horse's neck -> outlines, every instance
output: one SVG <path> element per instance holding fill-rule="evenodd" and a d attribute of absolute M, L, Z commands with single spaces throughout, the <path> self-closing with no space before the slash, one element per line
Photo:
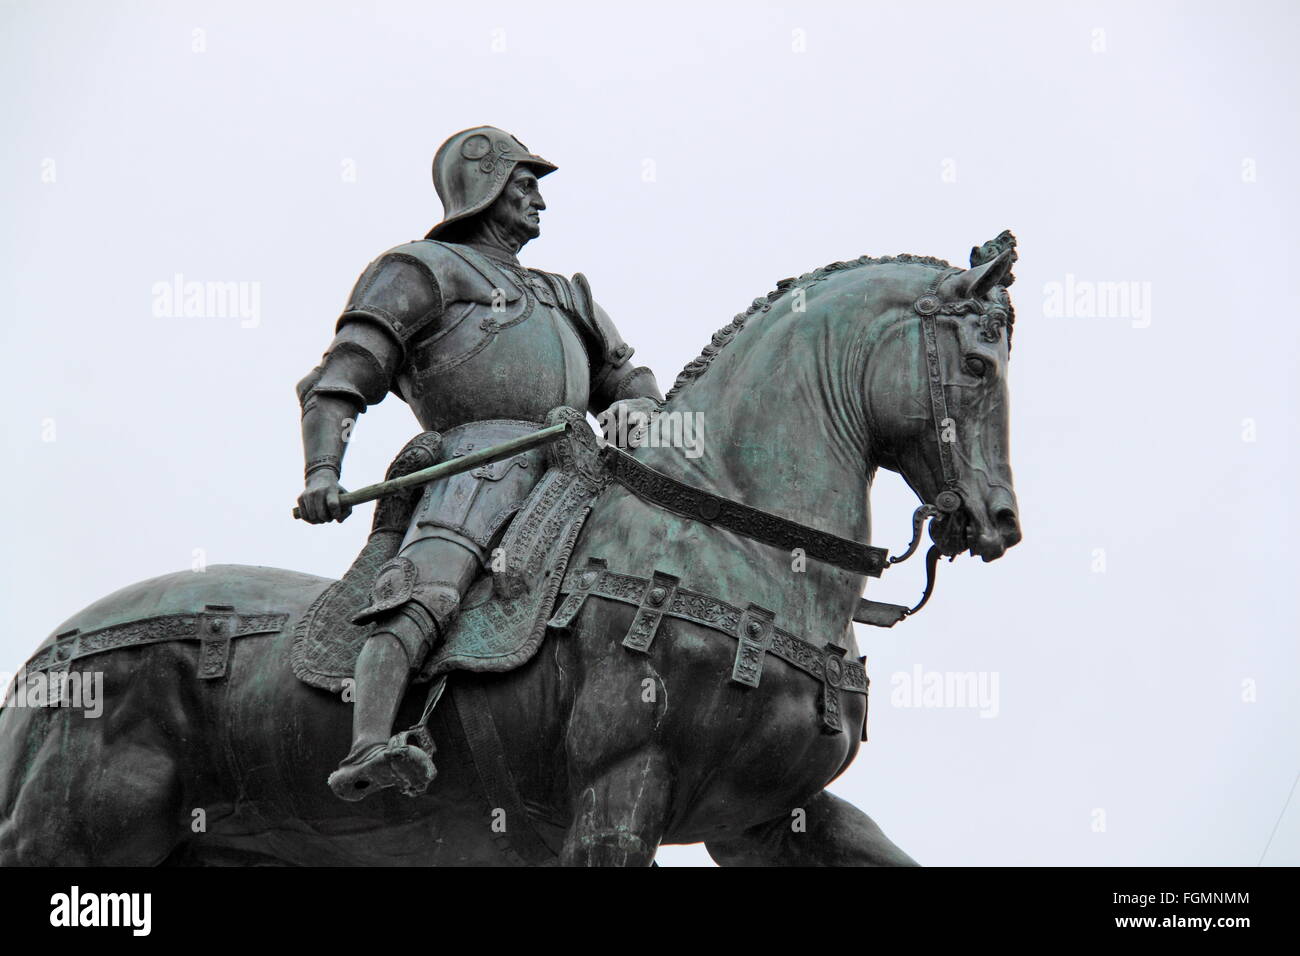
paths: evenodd
<path fill-rule="evenodd" d="M 636 457 L 678 479 L 745 504 L 854 541 L 869 541 L 870 464 L 867 459 L 867 430 L 861 402 L 865 346 L 842 327 L 802 315 L 772 314 L 742 331 L 738 340 L 718 354 L 709 370 L 666 405 L 666 413 L 688 416 L 699 425 L 700 451 L 664 446 L 640 449 Z M 726 553 L 700 556 L 698 572 L 732 593 L 718 595 L 734 603 L 752 601 L 769 607 L 815 642 L 841 639 L 865 582 L 862 577 L 810 558 L 713 532 Z"/>

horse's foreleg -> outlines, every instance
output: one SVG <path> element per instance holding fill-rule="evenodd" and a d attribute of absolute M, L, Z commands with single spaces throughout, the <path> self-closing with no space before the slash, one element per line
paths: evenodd
<path fill-rule="evenodd" d="M 610 641 L 603 630 L 581 633 L 589 663 L 576 694 L 565 740 L 574 815 L 560 855 L 562 865 L 650 866 L 664 833 L 672 784 L 669 763 L 655 738 L 666 707 L 662 683 L 647 654 L 634 654 Z"/>
<path fill-rule="evenodd" d="M 790 815 L 750 828 L 737 837 L 721 841 L 710 841 L 705 845 L 713 859 L 721 866 L 917 866 L 916 862 L 886 837 L 871 818 L 851 804 L 823 790 L 807 802 L 806 806 L 793 809 Z"/>
<path fill-rule="evenodd" d="M 661 841 L 666 821 L 670 786 L 666 759 L 657 750 L 649 749 L 627 755 L 581 789 L 578 795 L 576 811 L 561 852 L 561 864 L 568 866 L 650 866 Z"/>

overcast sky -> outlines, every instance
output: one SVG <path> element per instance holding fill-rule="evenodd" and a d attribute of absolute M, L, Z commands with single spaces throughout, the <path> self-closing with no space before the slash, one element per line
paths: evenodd
<path fill-rule="evenodd" d="M 341 574 L 365 538 L 369 506 L 343 526 L 311 527 L 289 519 L 302 471 L 294 384 L 317 360 L 356 276 L 380 251 L 423 234 L 441 213 L 428 176 L 432 152 L 452 132 L 486 122 L 504 127 L 561 168 L 544 180 L 544 235 L 523 253 L 526 264 L 590 278 L 594 292 L 665 386 L 718 327 L 777 281 L 834 260 L 907 251 L 964 262 L 969 249 L 1009 227 L 1018 235 L 1012 449 L 1025 541 L 999 562 L 946 564 L 926 612 L 893 630 L 859 629 L 872 683 L 869 744 L 833 789 L 867 811 L 901 847 L 925 864 L 1257 864 L 1300 864 L 1300 806 L 1281 814 L 1300 767 L 1296 576 L 1296 217 L 1297 7 L 1284 3 L 745 4 L 5 2 L 0 6 L 0 186 L 7 229 L 0 233 L 5 481 L 1 670 L 14 671 L 57 623 L 110 590 L 205 560 Z M 392 397 L 362 418 L 350 450 L 345 484 L 368 484 L 418 426 Z M 902 707 L 916 669 L 924 676 L 975 673 L 997 689 L 996 707 Z M 178 275 L 185 281 L 248 283 L 244 312 L 191 318 L 158 304 Z M 901 546 L 915 501 L 897 477 L 883 475 L 873 498 L 876 544 Z M 911 565 L 874 596 L 909 603 L 921 584 Z M 707 863 L 702 847 L 664 849 L 664 863 Z"/>

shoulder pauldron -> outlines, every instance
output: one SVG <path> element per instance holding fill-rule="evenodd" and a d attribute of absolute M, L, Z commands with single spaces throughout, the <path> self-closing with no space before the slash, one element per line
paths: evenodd
<path fill-rule="evenodd" d="M 511 276 L 484 257 L 465 247 L 424 239 L 397 247 L 375 260 L 362 274 L 338 323 L 340 328 L 351 320 L 363 318 L 378 324 L 393 336 L 403 348 L 443 313 L 444 307 L 456 302 L 472 302 L 484 304 L 513 303 L 523 295 Z"/>
<path fill-rule="evenodd" d="M 408 341 L 442 311 L 442 296 L 440 285 L 427 264 L 419 258 L 404 252 L 391 251 L 378 258 L 367 267 L 354 288 L 346 308 L 338 322 L 338 329 L 355 319 L 366 319 L 381 326 L 404 348 Z"/>
<path fill-rule="evenodd" d="M 588 281 L 582 273 L 576 273 L 572 279 L 571 290 L 575 311 L 588 331 L 600 345 L 603 364 L 608 367 L 618 367 L 624 364 L 635 350 L 624 342 L 609 316 L 593 299 Z"/>
<path fill-rule="evenodd" d="M 508 305 L 523 296 L 511 274 L 496 265 L 485 256 L 466 246 L 429 240 L 410 244 L 409 248 L 426 262 L 438 279 L 445 304 L 461 301 L 491 304 L 504 300 Z"/>

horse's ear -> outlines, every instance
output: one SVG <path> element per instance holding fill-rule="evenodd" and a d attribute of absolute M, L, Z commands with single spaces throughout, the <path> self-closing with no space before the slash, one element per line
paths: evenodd
<path fill-rule="evenodd" d="M 943 298 L 959 300 L 984 298 L 994 286 L 1010 284 L 1005 281 L 1016 258 L 1014 249 L 1006 249 L 985 263 L 950 277 L 939 291 Z"/>

